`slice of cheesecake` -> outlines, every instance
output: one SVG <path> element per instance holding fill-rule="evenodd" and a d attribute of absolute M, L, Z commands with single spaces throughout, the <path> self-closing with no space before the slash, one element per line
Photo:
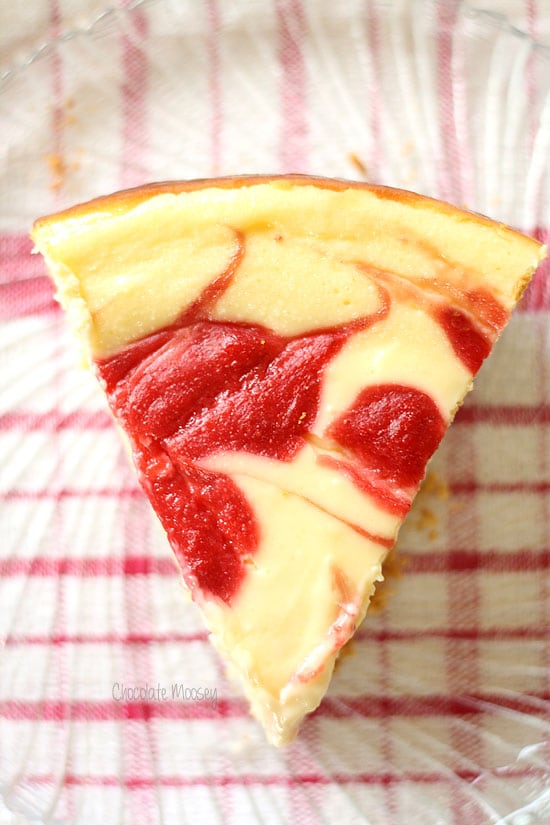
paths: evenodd
<path fill-rule="evenodd" d="M 112 412 L 130 441 L 139 479 L 168 535 L 179 568 L 220 652 L 240 679 L 253 711 L 275 745 L 292 740 L 304 715 L 316 708 L 328 687 L 336 657 L 364 617 L 384 562 L 424 475 L 426 465 L 544 253 L 540 244 L 497 223 L 410 192 L 327 179 L 290 176 L 237 178 L 153 185 L 112 195 L 37 221 L 31 234 L 54 278 L 59 299 L 108 398 Z"/>

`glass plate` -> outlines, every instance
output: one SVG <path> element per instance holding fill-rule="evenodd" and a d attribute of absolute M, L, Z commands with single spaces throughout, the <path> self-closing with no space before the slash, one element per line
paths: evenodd
<path fill-rule="evenodd" d="M 550 53 L 496 15 L 453 2 L 234 2 L 157 0 L 93 12 L 93 20 L 45 18 L 34 46 L 0 80 L 0 222 L 1 276 L 0 509 L 0 789 L 7 809 L 47 823 L 222 822 L 310 823 L 344 821 L 373 825 L 540 824 L 550 821 L 547 780 L 548 652 L 545 642 L 549 532 L 548 488 L 550 477 L 547 266 L 541 270 L 432 464 L 431 474 L 399 538 L 400 558 L 384 592 L 385 606 L 371 614 L 340 664 L 327 698 L 291 747 L 279 751 L 268 746 L 210 646 L 193 605 L 184 601 L 169 549 L 140 491 L 90 376 L 80 371 L 40 259 L 31 258 L 27 230 L 37 215 L 142 181 L 240 173 L 305 172 L 381 182 L 448 199 L 547 239 L 550 204 Z"/>

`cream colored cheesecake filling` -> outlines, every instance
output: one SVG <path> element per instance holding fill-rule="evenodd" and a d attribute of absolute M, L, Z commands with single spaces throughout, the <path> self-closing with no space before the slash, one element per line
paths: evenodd
<path fill-rule="evenodd" d="M 142 337 L 173 324 L 208 295 L 204 310 L 207 321 L 257 325 L 287 339 L 347 325 L 354 329 L 324 369 L 317 413 L 298 450 L 289 460 L 278 460 L 245 450 L 219 449 L 197 460 L 197 467 L 229 476 L 250 506 L 258 527 L 258 549 L 246 561 L 247 571 L 235 596 L 228 603 L 196 593 L 214 642 L 240 678 L 252 708 L 276 745 L 291 740 L 303 716 L 317 706 L 326 690 L 338 652 L 364 616 L 385 556 L 404 517 L 383 504 L 369 485 L 363 486 L 337 463 L 342 460 L 354 467 L 361 462 L 337 442 L 332 429 L 369 386 L 408 386 L 431 400 L 446 424 L 472 383 L 472 370 L 453 337 L 453 323 L 483 342 L 478 367 L 542 255 L 538 244 L 506 228 L 423 198 L 369 188 L 339 188 L 277 179 L 230 187 L 224 186 L 169 192 L 144 191 L 131 198 L 116 197 L 37 223 L 33 235 L 38 249 L 45 255 L 71 323 L 92 359 L 106 359 Z M 408 503 L 416 485 L 382 481 Z M 450 317 L 439 315 L 441 308 L 451 307 Z"/>
<path fill-rule="evenodd" d="M 327 448 L 306 443 L 292 461 L 279 461 L 245 452 L 221 452 L 201 460 L 201 466 L 231 475 L 237 475 L 271 484 L 286 492 L 300 497 L 333 516 L 380 539 L 381 546 L 387 549 L 394 541 L 401 518 L 380 508 L 374 500 L 364 493 L 348 478 L 336 470 L 319 462 L 319 456 L 334 454 Z"/>
<path fill-rule="evenodd" d="M 322 435 L 333 420 L 351 406 L 362 389 L 369 384 L 393 383 L 413 386 L 427 393 L 437 404 L 443 416 L 448 419 L 471 384 L 472 375 L 455 354 L 443 330 L 424 309 L 392 300 L 390 312 L 385 320 L 353 335 L 329 364 L 325 373 L 319 413 L 313 429 L 314 434 Z"/>
<path fill-rule="evenodd" d="M 70 308 L 71 317 L 84 313 L 88 323 L 77 325 L 86 335 L 93 357 L 104 357 L 147 334 L 172 322 L 197 298 L 206 285 L 229 266 L 236 249 L 236 231 L 245 233 L 246 251 L 240 274 L 215 306 L 213 317 L 264 324 L 282 335 L 294 335 L 320 327 L 337 325 L 366 313 L 376 304 L 378 294 L 352 263 L 356 261 L 418 283 L 437 281 L 466 290 L 483 284 L 509 310 L 517 298 L 518 290 L 538 263 L 540 256 L 535 242 L 449 207 L 439 214 L 432 201 L 386 199 L 368 189 L 325 190 L 313 185 L 290 185 L 277 181 L 236 188 L 203 189 L 151 196 L 125 210 L 123 204 L 111 214 L 104 208 L 51 219 L 33 230 L 37 247 L 48 259 L 57 282 L 60 300 Z"/>
<path fill-rule="evenodd" d="M 230 608 L 208 599 L 201 605 L 217 647 L 229 657 L 273 744 L 281 744 L 291 739 L 302 717 L 318 705 L 330 679 L 336 657 L 341 647 L 352 634 L 374 590 L 374 583 L 382 578 L 381 567 L 386 550 L 364 538 L 351 528 L 301 497 L 263 481 L 235 474 L 233 478 L 251 504 L 261 528 L 261 544 L 250 563 L 244 584 Z"/>
<path fill-rule="evenodd" d="M 394 302 L 387 318 L 365 331 L 354 334 L 326 368 L 318 416 L 312 429 L 318 438 L 306 444 L 291 462 L 282 462 L 244 452 L 220 452 L 201 461 L 205 467 L 229 474 L 244 489 L 261 527 L 261 548 L 222 626 L 231 626 L 231 641 L 216 640 L 220 646 L 239 651 L 237 672 L 264 688 L 263 699 L 254 699 L 274 742 L 282 743 L 295 727 L 300 715 L 310 711 L 321 699 L 339 649 L 329 631 L 335 615 L 320 615 L 323 607 L 335 603 L 337 596 L 332 570 L 342 570 L 353 596 L 337 615 L 345 620 L 338 638 L 349 638 L 368 605 L 375 581 L 381 577 L 380 564 L 395 538 L 403 517 L 389 512 L 336 468 L 319 464 L 319 457 L 332 454 L 323 433 L 333 420 L 349 407 L 366 384 L 410 384 L 433 396 L 447 418 L 470 384 L 471 374 L 456 357 L 441 328 L 422 308 Z M 276 612 L 272 618 L 276 631 L 250 636 L 254 616 L 264 615 L 267 595 Z M 371 542 L 349 532 L 347 525 L 360 527 L 373 538 Z M 294 583 L 289 594 L 288 578 L 278 572 L 291 569 L 296 564 Z M 261 662 L 269 661 L 269 674 L 256 672 Z M 285 618 L 291 596 L 297 600 L 295 616 L 292 608 Z M 353 564 L 345 564 L 351 552 L 356 554 Z M 339 521 L 343 533 L 334 532 Z M 295 677 L 302 667 L 302 679 Z M 375 556 L 375 565 L 366 563 Z M 307 619 L 299 620 L 300 610 Z M 292 535 L 292 548 L 286 544 Z"/>

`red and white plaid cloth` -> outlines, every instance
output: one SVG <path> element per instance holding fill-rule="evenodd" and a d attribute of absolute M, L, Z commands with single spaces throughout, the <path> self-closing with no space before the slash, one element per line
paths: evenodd
<path fill-rule="evenodd" d="M 110 5 L 94 0 L 37 0 L 0 6 L 0 715 L 0 825 L 36 820 L 59 823 L 316 823 L 342 821 L 375 825 L 540 825 L 550 822 L 548 783 L 548 602 L 550 451 L 549 269 L 544 264 L 433 463 L 432 484 L 423 492 L 399 539 L 405 567 L 384 610 L 370 616 L 336 675 L 328 696 L 291 748 L 272 750 L 224 674 L 193 605 L 185 602 L 167 543 L 138 487 L 91 376 L 77 370 L 74 350 L 40 258 L 31 256 L 28 228 L 35 217 L 89 197 L 149 180 L 250 172 L 303 171 L 400 185 L 464 204 L 548 240 L 550 124 L 549 53 L 531 38 L 550 41 L 550 6 L 543 0 L 487 1 L 529 36 L 514 31 L 503 19 L 451 0 L 331 2 L 327 0 L 165 0 Z M 215 701 L 200 699 L 193 689 L 216 691 Z"/>

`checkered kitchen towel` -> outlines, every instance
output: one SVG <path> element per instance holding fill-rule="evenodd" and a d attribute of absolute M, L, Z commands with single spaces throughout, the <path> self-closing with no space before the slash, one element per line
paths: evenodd
<path fill-rule="evenodd" d="M 550 35 L 550 8 L 541 0 L 487 2 L 516 23 L 454 0 L 347 0 L 161 0 L 104 6 L 97 0 L 35 0 L 0 4 L 0 785 L 2 825 L 30 818 L 62 823 L 310 823 L 343 821 L 375 825 L 549 823 L 547 776 L 548 649 L 545 644 L 549 548 L 550 406 L 548 266 L 543 266 L 432 465 L 431 476 L 400 537 L 403 576 L 392 578 L 385 608 L 370 617 L 336 675 L 328 697 L 292 747 L 272 750 L 228 681 L 192 605 L 185 602 L 168 546 L 139 489 L 91 377 L 80 372 L 41 260 L 30 255 L 29 226 L 36 216 L 93 196 L 149 180 L 250 172 L 303 171 L 400 185 L 466 205 L 546 239 L 549 231 L 550 49 L 534 42 Z"/>

